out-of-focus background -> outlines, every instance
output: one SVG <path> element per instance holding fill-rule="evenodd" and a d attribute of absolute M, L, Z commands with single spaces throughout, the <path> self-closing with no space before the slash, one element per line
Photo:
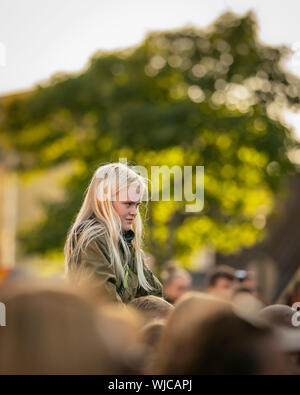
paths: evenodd
<path fill-rule="evenodd" d="M 148 2 L 139 0 L 100 2 L 96 0 L 40 1 L 1 0 L 0 11 L 0 264 L 3 270 L 15 267 L 32 269 L 45 276 L 62 274 L 64 269 L 63 248 L 67 231 L 81 205 L 84 192 L 94 171 L 100 164 L 125 158 L 135 164 L 149 167 L 156 165 L 205 166 L 205 205 L 202 213 L 185 213 L 185 202 L 151 202 L 144 214 L 146 233 L 145 250 L 151 254 L 158 274 L 166 262 L 174 260 L 192 272 L 194 285 L 201 287 L 206 271 L 215 265 L 223 263 L 255 273 L 264 299 L 270 301 L 281 300 L 299 278 L 300 241 L 300 178 L 299 174 L 300 156 L 300 29 L 298 21 L 300 3 L 295 0 L 279 1 L 223 1 L 169 0 Z"/>

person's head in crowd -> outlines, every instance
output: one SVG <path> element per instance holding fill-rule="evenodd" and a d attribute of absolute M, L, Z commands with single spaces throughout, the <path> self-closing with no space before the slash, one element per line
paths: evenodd
<path fill-rule="evenodd" d="M 281 330 L 282 346 L 284 352 L 285 350 L 285 359 L 287 372 L 291 374 L 300 374 L 300 328 L 293 325 L 293 317 L 296 311 L 296 310 L 286 305 L 278 304 L 274 304 L 266 307 L 261 310 L 259 316 L 275 328 Z"/>
<path fill-rule="evenodd" d="M 143 327 L 142 332 L 142 338 L 145 344 L 154 349 L 157 349 L 158 345 L 162 332 L 163 329 L 165 325 L 165 322 L 161 320 L 153 320 L 155 321 L 149 323 Z"/>
<path fill-rule="evenodd" d="M 106 317 L 106 328 L 104 331 L 106 337 L 106 341 L 109 345 L 111 354 L 120 359 L 123 372 L 118 374 L 144 374 L 146 367 L 151 356 L 147 354 L 147 348 L 143 340 L 142 331 L 145 325 L 144 317 L 137 311 L 133 307 L 128 305 L 125 306 L 119 305 L 106 304 L 99 307 L 99 311 L 102 317 Z"/>
<path fill-rule="evenodd" d="M 140 333 L 140 338 L 147 354 L 147 358 L 144 373 L 148 374 L 156 359 L 163 330 L 165 326 L 165 322 L 160 320 L 154 320 L 143 327 Z"/>
<path fill-rule="evenodd" d="M 232 311 L 231 304 L 208 295 L 206 299 L 201 295 L 186 299 L 176 306 L 163 331 L 159 352 L 154 371 L 159 374 L 275 374 L 284 372 L 282 354 L 277 344 L 277 340 L 271 329 L 267 326 L 257 326 L 239 317 Z"/>
<path fill-rule="evenodd" d="M 242 270 L 237 270 L 235 274 L 238 280 L 239 284 L 239 288 L 246 290 L 252 295 L 257 298 L 259 297 L 258 292 L 258 287 L 257 282 L 253 273 L 248 271 Z"/>
<path fill-rule="evenodd" d="M 207 293 L 226 300 L 231 300 L 234 290 L 238 284 L 237 279 L 235 275 L 235 270 L 229 266 L 223 265 L 219 265 L 210 271 L 207 276 Z"/>
<path fill-rule="evenodd" d="M 131 339 L 127 336 L 126 323 L 121 326 L 115 322 L 104 312 L 98 312 L 94 305 L 64 286 L 42 285 L 38 286 L 36 282 L 31 285 L 27 283 L 23 287 L 20 283 L 1 292 L 1 300 L 6 305 L 7 326 L 0 329 L 0 374 L 129 374 L 136 373 L 133 367 L 138 364 L 133 361 L 136 356 L 128 351 L 132 343 Z M 115 349 L 118 340 L 123 333 L 123 348 Z"/>
<path fill-rule="evenodd" d="M 124 309 L 123 306 L 107 304 L 100 308 L 100 312 L 107 318 L 110 325 L 105 332 L 107 336 L 107 341 L 110 345 L 112 351 L 112 355 L 120 355 L 122 361 L 122 365 L 126 368 L 124 372 L 127 374 L 144 374 L 148 373 L 149 365 L 151 365 L 156 354 L 161 333 L 164 326 L 164 319 L 153 319 L 145 323 L 145 318 L 142 311 L 138 311 L 130 302 Z M 114 325 L 112 330 L 111 323 L 112 321 Z"/>
<path fill-rule="evenodd" d="M 274 304 L 276 305 L 271 305 L 264 308 L 260 311 L 260 317 L 264 319 L 269 323 L 273 325 L 283 326 L 289 328 L 293 328 L 292 322 L 292 318 L 295 312 L 291 307 L 285 305 L 279 304 Z"/>
<path fill-rule="evenodd" d="M 232 302 L 235 306 L 239 306 L 241 308 L 251 309 L 252 313 L 258 314 L 261 309 L 265 306 L 263 302 L 259 299 L 257 294 L 252 292 L 248 287 L 238 286 L 233 290 L 232 301 Z"/>
<path fill-rule="evenodd" d="M 162 371 L 169 360 L 174 359 L 178 360 L 178 350 L 180 350 L 180 359 L 181 357 L 181 352 L 185 353 L 183 348 L 184 339 L 195 325 L 200 321 L 203 321 L 210 313 L 217 312 L 224 310 L 231 310 L 231 304 L 227 302 L 208 294 L 195 291 L 190 291 L 183 295 L 175 305 L 175 308 L 171 315 L 169 316 L 162 334 L 159 350 L 158 360 L 153 364 L 154 373 L 158 374 Z M 178 349 L 174 346 L 178 344 Z"/>
<path fill-rule="evenodd" d="M 150 322 L 156 319 L 165 320 L 174 308 L 170 303 L 161 298 L 157 297 L 153 295 L 149 295 L 141 297 L 132 300 L 128 305 L 136 310 L 141 313 L 144 318 L 146 322 Z"/>
<path fill-rule="evenodd" d="M 185 270 L 177 267 L 175 263 L 171 262 L 166 265 L 166 266 L 162 274 L 163 288 L 163 293 L 165 298 L 168 302 L 173 304 L 186 292 L 190 289 L 191 285 L 191 277 L 189 273 Z"/>
<path fill-rule="evenodd" d="M 236 288 L 235 288 L 233 292 L 233 297 L 236 297 L 242 295 L 252 295 L 252 293 L 250 289 L 246 287 L 240 286 Z"/>

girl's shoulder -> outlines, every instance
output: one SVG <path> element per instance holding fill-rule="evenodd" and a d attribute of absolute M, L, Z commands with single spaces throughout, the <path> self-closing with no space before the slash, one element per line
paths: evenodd
<path fill-rule="evenodd" d="M 108 234 L 106 229 L 103 223 L 100 221 L 94 216 L 90 216 L 89 218 L 83 221 L 75 228 L 74 235 L 77 240 L 82 237 L 83 238 L 84 238 L 86 242 L 94 240 L 93 241 L 97 244 L 102 245 L 106 245 L 107 243 L 107 236 Z M 90 244 L 88 243 L 84 243 L 85 245 Z"/>
<path fill-rule="evenodd" d="M 105 233 L 105 228 L 104 224 L 93 215 L 91 215 L 88 219 L 84 220 L 76 227 L 75 232 L 78 236 L 82 234 L 82 232 L 87 231 L 102 231 L 102 233 Z"/>

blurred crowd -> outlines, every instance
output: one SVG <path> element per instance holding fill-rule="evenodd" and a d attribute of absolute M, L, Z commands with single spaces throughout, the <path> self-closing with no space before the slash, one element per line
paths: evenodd
<path fill-rule="evenodd" d="M 290 305 L 267 305 L 261 300 L 254 274 L 224 266 L 217 266 L 207 274 L 205 288 L 201 292 L 193 289 L 191 275 L 174 263 L 168 263 L 161 277 L 164 288 L 164 298 L 145 296 L 132 300 L 128 305 L 112 303 L 103 290 L 103 295 L 93 293 L 93 287 L 86 283 L 81 286 L 72 284 L 65 279 L 43 279 L 16 270 L 0 273 L 0 301 L 3 308 L 0 313 L 5 315 L 2 319 L 0 329 L 0 374 L 7 374 L 212 374 L 245 375 L 262 374 L 300 374 L 300 328 L 298 324 L 298 310 Z M 291 297 L 290 302 L 296 302 L 295 296 Z"/>

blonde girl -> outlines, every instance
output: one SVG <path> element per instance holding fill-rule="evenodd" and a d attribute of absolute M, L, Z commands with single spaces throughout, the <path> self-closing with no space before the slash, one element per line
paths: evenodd
<path fill-rule="evenodd" d="M 99 289 L 107 291 L 113 301 L 127 303 L 140 296 L 153 295 L 162 296 L 162 285 L 144 263 L 142 244 L 143 230 L 141 217 L 139 211 L 139 206 L 142 200 L 147 194 L 147 185 L 146 180 L 127 165 L 120 163 L 112 163 L 100 167 L 95 171 L 87 191 L 81 208 L 74 223 L 69 230 L 64 250 L 65 254 L 66 270 L 69 277 L 78 279 L 78 273 L 88 273 L 93 279 Z"/>

